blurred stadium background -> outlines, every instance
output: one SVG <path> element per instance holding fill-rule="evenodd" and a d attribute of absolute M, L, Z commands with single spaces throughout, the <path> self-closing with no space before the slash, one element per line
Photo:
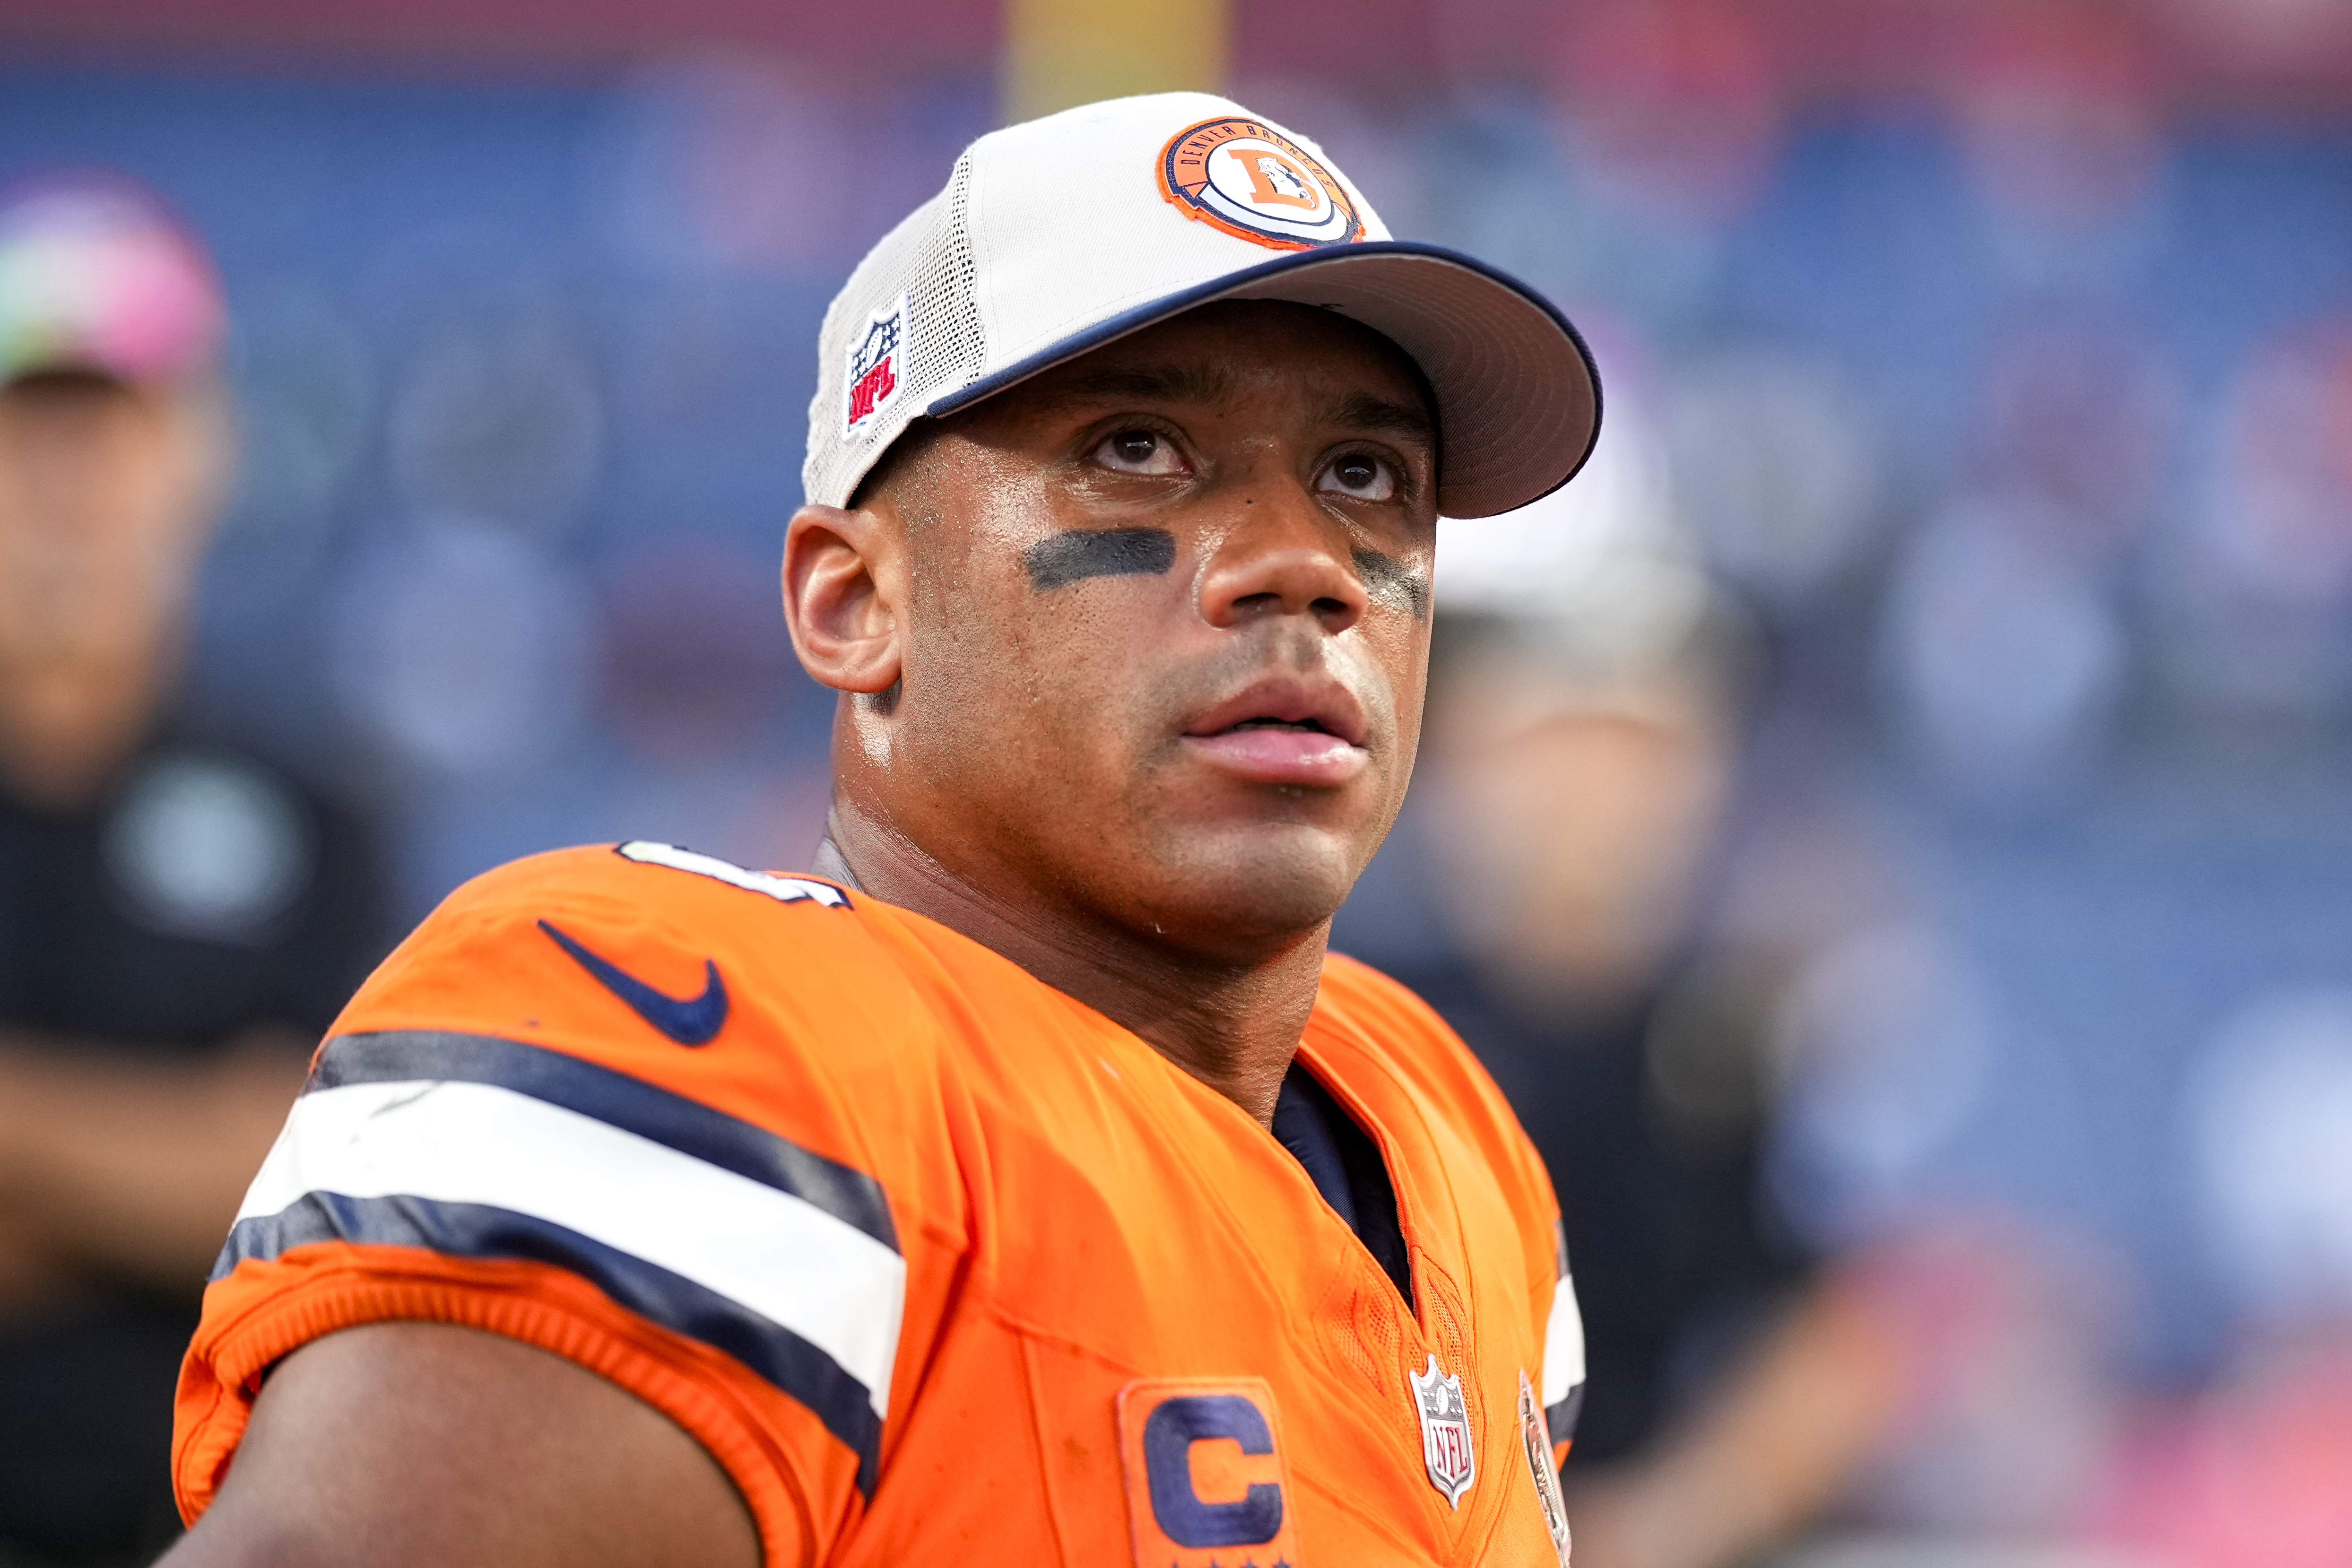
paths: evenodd
<path fill-rule="evenodd" d="M 1589 328 L 1609 383 L 1610 431 L 1591 476 L 1532 524 L 1448 543 L 1439 598 L 1562 627 L 1561 680 L 1682 758 L 1626 776 L 1580 752 L 1514 808 L 1539 824 L 1619 777 L 1656 810 L 1613 820 L 1637 865 L 1600 916 L 1755 973 L 1760 1053 L 1733 1089 L 1652 1051 L 1649 1083 L 1690 1119 L 1756 1116 L 1769 1198 L 1814 1253 L 1875 1260 L 1872 1288 L 1906 1300 L 1936 1367 L 1799 1562 L 2339 1565 L 2352 1556 L 2352 6 L 2342 0 L 869 0 L 861 5 L 512 0 L 8 0 L 0 6 L 0 179 L 60 165 L 117 168 L 161 191 L 215 249 L 227 295 L 241 469 L 205 583 L 191 710 L 372 800 L 391 828 L 404 920 L 492 862 L 562 841 L 652 836 L 764 865 L 803 864 L 823 816 L 828 701 L 794 669 L 774 611 L 775 550 L 797 482 L 817 319 L 853 259 L 939 181 L 959 145 L 1000 120 L 1124 89 L 1217 86 L 1324 142 L 1403 235 L 1460 245 L 1549 289 Z M 1446 907 L 1458 789 L 1425 787 L 1342 921 L 1340 945 L 1402 970 L 1478 928 Z"/>

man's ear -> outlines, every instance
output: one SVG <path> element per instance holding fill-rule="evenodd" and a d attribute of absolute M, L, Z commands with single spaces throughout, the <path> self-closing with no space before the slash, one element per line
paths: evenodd
<path fill-rule="evenodd" d="M 834 689 L 860 693 L 884 692 L 899 679 L 903 651 L 900 641 L 904 603 L 903 536 L 898 528 L 872 511 L 807 504 L 797 510 L 787 527 L 782 570 L 783 611 L 795 652 L 813 679 Z"/>

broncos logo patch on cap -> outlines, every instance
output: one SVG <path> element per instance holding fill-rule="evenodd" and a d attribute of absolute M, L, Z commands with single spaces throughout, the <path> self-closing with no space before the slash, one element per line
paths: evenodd
<path fill-rule="evenodd" d="M 1363 224 L 1347 191 L 1320 161 L 1276 129 L 1252 118 L 1226 117 L 1200 121 L 1177 133 L 1161 151 L 1158 178 L 1163 195 L 1188 216 L 1269 248 L 1299 250 L 1360 238 Z"/>

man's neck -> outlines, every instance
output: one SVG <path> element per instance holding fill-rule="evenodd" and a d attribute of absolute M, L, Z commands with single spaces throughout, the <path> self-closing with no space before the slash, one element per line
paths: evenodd
<path fill-rule="evenodd" d="M 1281 1083 L 1316 998 L 1328 926 L 1255 961 L 1208 959 L 1063 908 L 1014 904 L 982 892 L 891 829 L 837 800 L 813 869 L 885 901 L 917 912 L 990 948 L 1037 978 L 1137 1034 L 1181 1069 L 1233 1101 L 1269 1129 Z"/>

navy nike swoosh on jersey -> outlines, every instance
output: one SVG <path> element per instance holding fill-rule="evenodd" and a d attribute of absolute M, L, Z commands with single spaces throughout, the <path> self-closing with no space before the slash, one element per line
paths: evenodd
<path fill-rule="evenodd" d="M 662 1033 L 681 1045 L 697 1048 L 709 1042 L 723 1026 L 730 1006 L 728 994 L 714 961 L 705 958 L 706 984 L 700 995 L 688 998 L 674 998 L 649 986 L 589 949 L 544 918 L 537 920 L 538 926 L 591 975 Z"/>

